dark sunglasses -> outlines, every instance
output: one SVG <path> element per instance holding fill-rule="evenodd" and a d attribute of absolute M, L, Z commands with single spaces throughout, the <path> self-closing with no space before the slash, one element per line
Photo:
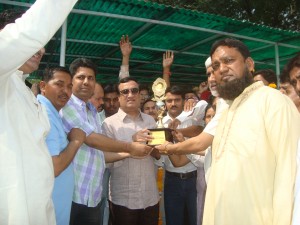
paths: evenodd
<path fill-rule="evenodd" d="M 132 89 L 128 89 L 120 90 L 120 93 L 125 96 L 129 94 L 130 91 L 132 94 L 133 95 L 135 95 L 139 93 L 139 89 L 137 88 L 130 88 Z"/>

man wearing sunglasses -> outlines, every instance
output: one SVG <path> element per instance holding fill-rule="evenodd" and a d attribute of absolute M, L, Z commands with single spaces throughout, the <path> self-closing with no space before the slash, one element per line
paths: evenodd
<path fill-rule="evenodd" d="M 130 155 L 141 156 L 145 156 L 150 153 L 151 147 L 138 143 L 130 143 L 122 141 L 113 140 L 101 134 L 101 127 L 96 118 L 96 109 L 89 101 L 94 92 L 97 70 L 95 64 L 90 60 L 83 58 L 78 58 L 71 63 L 70 70 L 72 77 L 72 96 L 66 105 L 60 112 L 66 134 L 70 132 L 72 128 L 79 128 L 86 133 L 86 138 L 84 143 L 79 149 L 73 161 L 75 180 L 75 186 L 70 220 L 70 224 L 75 225 L 82 225 L 91 224 L 99 225 L 101 221 L 100 203 L 101 197 L 103 177 L 105 166 L 105 162 L 112 162 L 121 159 Z M 105 154 L 105 160 L 103 154 Z"/>
<path fill-rule="evenodd" d="M 138 159 L 134 158 L 127 158 L 114 163 L 110 167 L 111 176 L 110 181 L 110 194 L 112 222 L 113 225 L 157 225 L 159 208 L 158 206 L 159 198 L 156 183 L 156 167 L 151 156 Z M 152 117 L 141 112 L 140 107 L 141 97 L 139 91 L 139 84 L 133 78 L 127 77 L 120 80 L 118 86 L 120 107 L 117 113 L 105 119 L 103 126 L 103 131 L 108 137 L 127 142 L 131 141 L 136 132 L 145 129 L 156 128 L 156 123 Z"/>

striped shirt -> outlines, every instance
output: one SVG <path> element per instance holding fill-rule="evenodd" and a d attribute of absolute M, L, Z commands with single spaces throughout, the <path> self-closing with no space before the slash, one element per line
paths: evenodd
<path fill-rule="evenodd" d="M 102 186 L 102 182 L 105 166 L 105 162 L 103 152 L 83 144 L 79 149 L 73 161 L 74 172 L 75 176 L 75 187 L 73 197 L 73 202 L 91 207 L 96 207 L 99 203 L 101 199 Z M 102 133 L 100 125 L 97 121 L 96 110 L 90 102 L 86 103 L 80 99 L 73 95 L 72 95 L 65 107 L 60 112 L 64 127 L 65 132 L 69 133 L 72 128 L 80 128 L 85 132 L 88 137 L 92 132 L 98 133 Z"/>

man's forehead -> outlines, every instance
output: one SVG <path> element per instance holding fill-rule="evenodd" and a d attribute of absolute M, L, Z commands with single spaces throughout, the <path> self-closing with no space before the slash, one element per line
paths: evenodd
<path fill-rule="evenodd" d="M 169 92 L 168 92 L 166 95 L 166 99 L 180 99 L 183 97 L 180 95 L 173 94 Z"/>
<path fill-rule="evenodd" d="M 120 82 L 119 87 L 138 87 L 138 84 L 134 81 L 129 81 L 125 83 L 121 83 Z"/>
<path fill-rule="evenodd" d="M 290 70 L 290 74 L 289 74 L 291 78 L 300 78 L 300 67 L 293 67 L 291 71 Z"/>
<path fill-rule="evenodd" d="M 220 57 L 224 57 L 230 55 L 241 55 L 241 53 L 234 47 L 224 46 L 221 46 L 217 47 L 215 51 L 213 53 L 211 57 L 212 57 L 212 61 L 216 60 L 217 56 Z"/>
<path fill-rule="evenodd" d="M 76 76 L 80 75 L 89 76 L 94 76 L 95 78 L 95 74 L 93 69 L 86 67 L 79 67 L 76 72 L 75 75 L 75 76 L 78 75 Z"/>

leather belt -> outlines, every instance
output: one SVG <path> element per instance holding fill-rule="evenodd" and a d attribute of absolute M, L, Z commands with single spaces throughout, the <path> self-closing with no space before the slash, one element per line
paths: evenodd
<path fill-rule="evenodd" d="M 186 173 L 179 173 L 166 171 L 166 174 L 173 175 L 171 176 L 179 177 L 181 179 L 187 179 L 195 177 L 197 177 L 197 170 L 194 171 Z"/>

